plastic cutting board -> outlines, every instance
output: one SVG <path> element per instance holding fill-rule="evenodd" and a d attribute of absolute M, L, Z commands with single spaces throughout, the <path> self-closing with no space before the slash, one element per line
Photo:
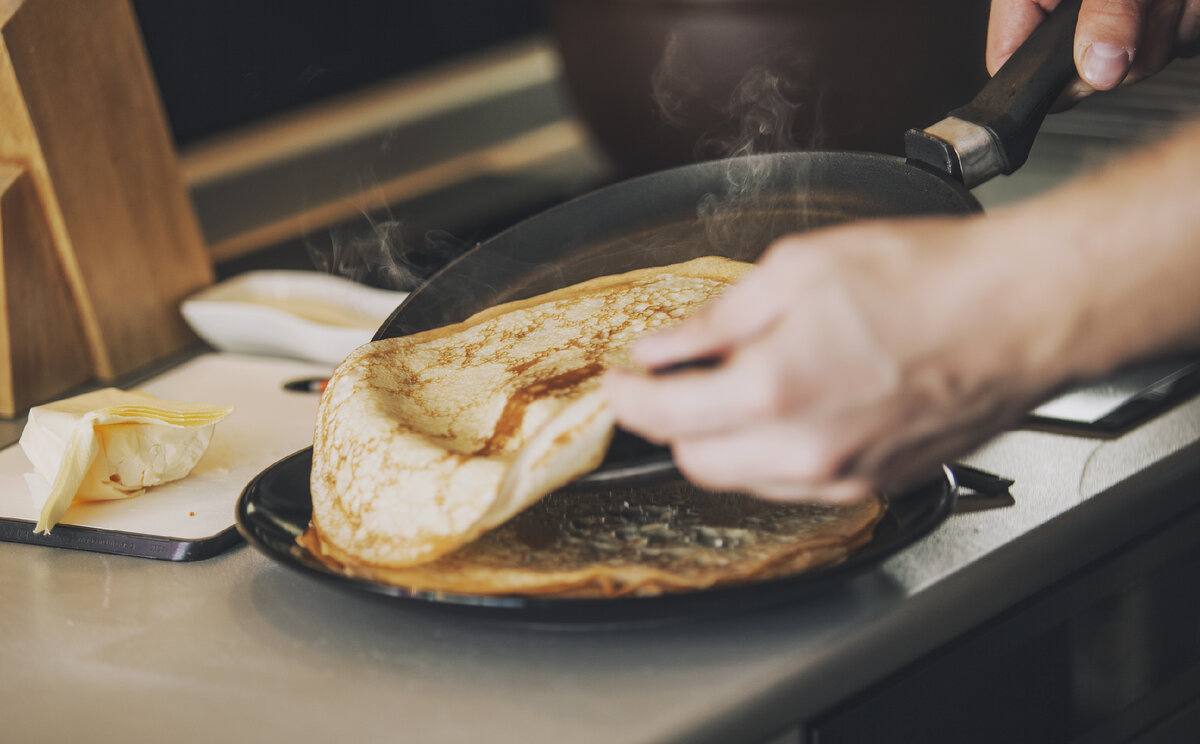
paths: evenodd
<path fill-rule="evenodd" d="M 48 536 L 32 532 L 38 516 L 23 476 L 33 468 L 18 444 L 0 451 L 0 540 L 180 561 L 207 558 L 241 541 L 235 527 L 234 509 L 241 491 L 255 475 L 283 457 L 311 444 L 319 395 L 286 391 L 282 384 L 295 379 L 328 376 L 330 366 L 282 359 L 212 353 L 196 357 L 135 388 L 161 397 L 234 406 L 236 411 L 218 424 L 208 451 L 187 478 L 158 486 L 133 499 L 73 505 Z"/>

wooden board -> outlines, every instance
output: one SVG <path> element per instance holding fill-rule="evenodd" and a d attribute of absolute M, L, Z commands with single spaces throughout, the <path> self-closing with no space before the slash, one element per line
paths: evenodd
<path fill-rule="evenodd" d="M 0 158 L 27 171 L 43 206 L 61 273 L 65 276 L 87 338 L 95 374 L 104 380 L 135 369 L 195 342 L 178 311 L 180 300 L 213 280 L 211 265 L 182 181 L 179 166 L 135 20 L 127 0 L 6 0 L 0 11 Z"/>
<path fill-rule="evenodd" d="M 92 366 L 86 336 L 67 280 L 55 255 L 52 238 L 42 205 L 29 174 L 22 169 L 0 163 L 0 368 L 9 374 L 0 374 L 0 415 L 12 416 L 92 378 Z"/>

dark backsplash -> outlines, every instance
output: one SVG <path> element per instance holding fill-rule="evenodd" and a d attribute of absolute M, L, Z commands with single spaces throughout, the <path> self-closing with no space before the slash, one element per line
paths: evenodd
<path fill-rule="evenodd" d="M 537 0 L 440 0 L 436 3 L 389 0 L 171 0 L 133 0 L 176 143 L 182 145 L 273 115 L 367 86 L 390 77 L 536 32 L 544 25 Z"/>

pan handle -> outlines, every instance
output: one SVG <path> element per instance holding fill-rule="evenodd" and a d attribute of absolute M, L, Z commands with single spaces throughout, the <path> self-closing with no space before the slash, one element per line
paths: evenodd
<path fill-rule="evenodd" d="M 950 112 L 947 118 L 923 130 L 909 130 L 904 137 L 908 162 L 923 163 L 962 181 L 969 189 L 999 174 L 1010 174 L 1025 162 L 1037 133 L 1051 105 L 1075 76 L 1073 44 L 1081 0 L 1063 0 L 1034 31 L 971 102 Z"/>

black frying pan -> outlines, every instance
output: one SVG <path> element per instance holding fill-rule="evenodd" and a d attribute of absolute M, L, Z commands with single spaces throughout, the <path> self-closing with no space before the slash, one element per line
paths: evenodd
<path fill-rule="evenodd" d="M 543 293 L 599 276 L 713 255 L 752 261 L 780 235 L 866 218 L 969 213 L 982 209 L 967 188 L 1023 165 L 1048 108 L 1074 76 L 1072 44 L 1080 0 L 1064 0 L 970 104 L 951 112 L 948 118 L 922 131 L 906 133 L 906 159 L 874 153 L 809 151 L 752 156 L 695 164 L 656 173 L 601 189 L 539 214 L 495 236 L 457 259 L 408 296 L 375 335 L 375 340 L 419 332 L 458 321 L 494 305 Z M 669 452 L 629 435 L 619 434 L 600 468 L 576 482 L 581 485 L 607 485 L 675 473 Z"/>

